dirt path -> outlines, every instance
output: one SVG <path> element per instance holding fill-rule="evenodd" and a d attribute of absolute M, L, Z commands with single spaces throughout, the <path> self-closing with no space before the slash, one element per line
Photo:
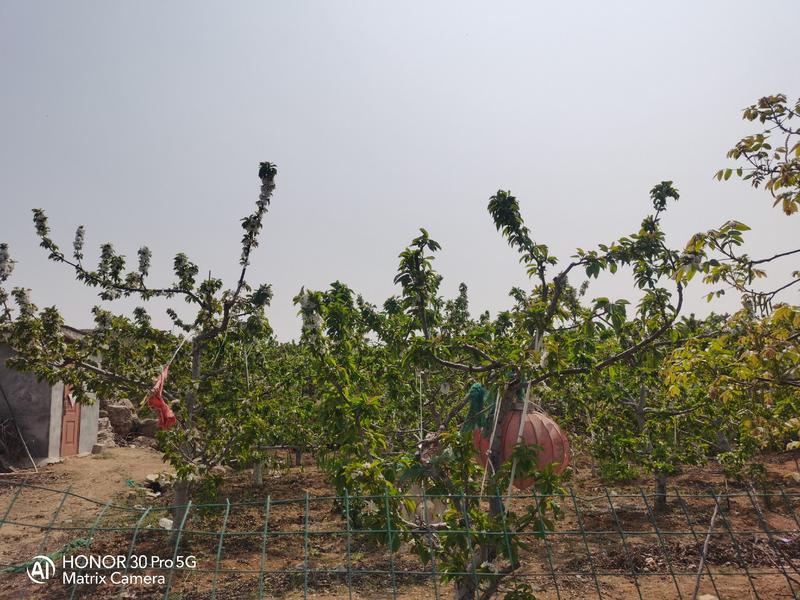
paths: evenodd
<path fill-rule="evenodd" d="M 139 481 L 149 474 L 172 469 L 162 462 L 161 453 L 148 448 L 134 447 L 124 447 L 105 450 L 103 454 L 68 458 L 62 462 L 47 466 L 45 471 L 64 479 L 72 488 L 72 492 L 102 502 L 112 499 L 114 495 L 126 490 L 126 480 L 131 479 Z M 49 487 L 63 487 L 58 485 Z"/>
<path fill-rule="evenodd" d="M 6 565 L 37 553 L 41 542 L 30 538 L 31 528 L 19 526 L 13 523 L 33 524 L 44 527 L 57 512 L 57 522 L 85 530 L 82 526 L 93 521 L 107 502 L 124 504 L 131 488 L 126 483 L 129 479 L 140 483 L 148 474 L 172 470 L 161 461 L 161 454 L 151 449 L 134 447 L 108 449 L 103 454 L 68 458 L 60 463 L 52 464 L 40 469 L 40 474 L 29 476 L 27 483 L 34 487 L 24 488 L 15 499 L 17 488 L 14 484 L 20 482 L 20 478 L 3 478 L 0 482 L 0 516 L 4 515 L 14 499 L 14 504 L 6 518 L 7 523 L 0 525 L 0 564 Z M 72 495 L 59 494 L 38 487 L 53 490 L 70 490 Z M 109 508 L 105 514 L 110 514 L 115 509 Z"/>

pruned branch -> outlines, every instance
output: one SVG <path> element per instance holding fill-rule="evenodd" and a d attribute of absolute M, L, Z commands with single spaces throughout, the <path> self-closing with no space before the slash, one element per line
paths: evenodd
<path fill-rule="evenodd" d="M 153 383 L 138 381 L 116 373 L 110 372 L 88 362 L 68 359 L 66 359 L 61 363 L 60 367 L 66 367 L 75 366 L 95 374 L 107 380 L 128 385 L 132 387 L 141 389 L 148 393 L 153 387 Z M 174 400 L 178 399 L 174 395 L 164 390 L 163 394 L 167 399 Z"/>
<path fill-rule="evenodd" d="M 767 258 L 755 260 L 748 261 L 750 265 L 763 264 L 777 259 L 796 254 L 800 253 L 800 249 L 796 249 L 790 251 L 779 253 Z"/>
<path fill-rule="evenodd" d="M 494 370 L 503 366 L 503 363 L 497 361 L 493 361 L 486 365 L 475 366 L 455 362 L 440 358 L 435 353 L 431 353 L 431 355 L 436 362 L 443 366 L 462 371 L 472 373 L 481 373 Z"/>
<path fill-rule="evenodd" d="M 535 385 L 556 377 L 580 374 L 587 374 L 593 372 L 598 372 L 636 353 L 653 342 L 666 332 L 672 325 L 680 312 L 683 302 L 683 285 L 677 282 L 678 301 L 672 316 L 668 319 L 657 329 L 637 343 L 624 350 L 617 353 L 591 366 L 585 367 L 574 367 L 545 373 L 535 378 L 530 381 L 531 385 Z"/>

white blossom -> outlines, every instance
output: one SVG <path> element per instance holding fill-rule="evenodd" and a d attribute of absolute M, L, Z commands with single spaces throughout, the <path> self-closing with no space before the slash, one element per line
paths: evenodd
<path fill-rule="evenodd" d="M 303 317 L 303 331 L 309 333 L 317 333 L 321 331 L 323 326 L 323 322 L 322 318 L 319 314 L 315 312 L 309 313 L 304 312 Z"/>
<path fill-rule="evenodd" d="M 148 247 L 141 247 L 138 252 L 139 266 L 139 271 L 142 276 L 146 276 L 148 275 L 151 262 L 152 253 Z"/>
<path fill-rule="evenodd" d="M 299 302 L 301 309 L 301 314 L 303 321 L 303 332 L 311 334 L 322 332 L 323 327 L 323 320 L 321 316 L 317 311 L 318 307 L 313 295 L 311 292 L 306 291 L 299 296 Z"/>
<path fill-rule="evenodd" d="M 30 294 L 30 290 L 25 288 L 15 288 L 12 292 L 12 294 L 21 314 L 27 316 L 32 316 L 34 312 L 34 307 L 31 301 Z"/>
<path fill-rule="evenodd" d="M 40 237 L 44 237 L 48 234 L 49 230 L 47 223 L 47 218 L 43 211 L 37 209 L 34 212 L 34 222 L 37 233 Z"/>
<path fill-rule="evenodd" d="M 74 255 L 75 259 L 79 261 L 83 258 L 83 250 L 84 244 L 85 230 L 82 225 L 77 228 L 74 239 L 73 243 Z"/>
<path fill-rule="evenodd" d="M 15 262 L 10 257 L 7 244 L 0 244 L 0 279 L 5 280 L 10 276 L 14 269 Z"/>
<path fill-rule="evenodd" d="M 311 295 L 310 292 L 304 292 L 299 299 L 299 303 L 303 311 L 308 311 L 313 309 L 313 303 L 311 299 Z"/>

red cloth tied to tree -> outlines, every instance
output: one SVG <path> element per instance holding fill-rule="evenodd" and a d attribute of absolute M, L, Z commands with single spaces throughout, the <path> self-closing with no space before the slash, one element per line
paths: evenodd
<path fill-rule="evenodd" d="M 167 365 L 157 379 L 147 399 L 148 405 L 158 412 L 158 425 L 159 429 L 168 429 L 174 425 L 177 421 L 173 411 L 163 398 L 163 387 L 169 371 L 169 365 Z"/>

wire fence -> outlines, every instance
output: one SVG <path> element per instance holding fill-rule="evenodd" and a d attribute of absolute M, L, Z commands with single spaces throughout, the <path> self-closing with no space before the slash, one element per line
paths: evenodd
<path fill-rule="evenodd" d="M 101 502 L 71 492 L 22 482 L 0 482 L 0 571 L 8 597 L 99 598 L 356 598 L 451 598 L 453 585 L 441 576 L 475 578 L 479 588 L 502 576 L 498 599 L 512 584 L 527 583 L 538 598 L 697 598 L 707 593 L 717 598 L 797 598 L 800 593 L 800 494 L 778 487 L 771 492 L 737 491 L 724 493 L 669 490 L 667 511 L 655 510 L 655 497 L 648 491 L 617 493 L 607 487 L 581 496 L 571 490 L 556 497 L 564 514 L 540 539 L 535 531 L 485 530 L 465 517 L 457 527 L 441 528 L 439 511 L 455 497 L 420 494 L 405 497 L 418 505 L 400 524 L 389 509 L 390 496 L 304 496 L 297 498 L 261 498 L 245 501 L 187 505 L 180 522 L 166 523 L 172 507 L 159 505 L 132 489 L 129 505 Z M 461 536 L 468 545 L 492 538 L 530 542 L 513 574 L 507 576 L 488 565 L 457 571 L 440 550 L 447 536 Z M 349 510 L 356 501 L 363 511 L 383 511 L 385 527 L 378 529 L 361 526 Z M 55 574 L 39 585 L 28 576 L 36 556 L 48 556 L 56 566 Z M 502 501 L 517 508 L 542 502 L 542 496 L 523 494 Z M 423 563 L 413 551 L 413 544 L 425 544 L 431 557 Z M 86 563 L 90 557 L 116 557 L 103 564 Z M 498 496 L 462 496 L 487 503 Z M 415 535 L 409 536 L 407 526 L 416 520 Z"/>

